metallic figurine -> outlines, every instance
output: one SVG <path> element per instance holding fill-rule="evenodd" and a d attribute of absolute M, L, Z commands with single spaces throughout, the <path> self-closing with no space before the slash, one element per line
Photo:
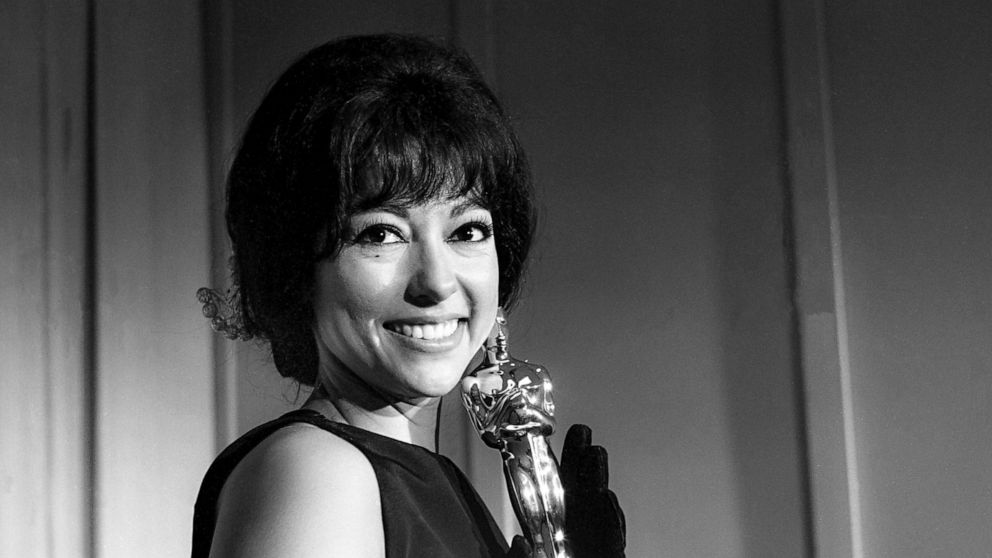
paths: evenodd
<path fill-rule="evenodd" d="M 462 381 L 463 402 L 474 425 L 485 443 L 501 452 L 504 473 L 514 510 L 525 536 L 532 547 L 532 558 L 572 558 L 564 535 L 565 521 L 564 491 L 560 480 L 557 461 L 546 439 L 555 430 L 554 405 L 550 378 L 545 367 L 509 357 L 507 339 L 502 327 L 506 321 L 501 317 L 497 319 L 498 331 L 494 346 L 488 346 L 482 364 Z"/>

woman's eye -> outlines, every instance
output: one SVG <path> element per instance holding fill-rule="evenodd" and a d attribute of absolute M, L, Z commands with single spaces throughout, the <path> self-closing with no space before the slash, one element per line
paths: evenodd
<path fill-rule="evenodd" d="M 404 240 L 397 231 L 388 226 L 380 225 L 375 225 L 367 228 L 356 235 L 354 241 L 359 244 L 391 244 L 404 242 Z"/>
<path fill-rule="evenodd" d="M 452 241 L 465 242 L 481 242 L 486 240 L 492 236 L 492 226 L 486 223 L 478 222 L 480 223 L 470 223 L 463 225 L 454 231 L 451 237 Z"/>

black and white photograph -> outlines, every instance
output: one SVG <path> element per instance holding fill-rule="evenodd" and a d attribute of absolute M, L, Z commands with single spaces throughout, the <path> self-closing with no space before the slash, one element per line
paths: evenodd
<path fill-rule="evenodd" d="M 992 3 L 987 0 L 636 0 L 0 0 L 0 558 L 989 558 L 992 554 Z"/>

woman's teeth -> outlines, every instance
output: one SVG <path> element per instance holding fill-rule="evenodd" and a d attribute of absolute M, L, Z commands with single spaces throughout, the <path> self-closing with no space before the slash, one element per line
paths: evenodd
<path fill-rule="evenodd" d="M 430 340 L 440 339 L 448 337 L 454 333 L 458 325 L 458 320 L 454 319 L 445 322 L 433 324 L 418 324 L 414 325 L 404 324 L 387 324 L 385 327 L 391 331 L 402 334 L 402 335 L 419 339 Z"/>

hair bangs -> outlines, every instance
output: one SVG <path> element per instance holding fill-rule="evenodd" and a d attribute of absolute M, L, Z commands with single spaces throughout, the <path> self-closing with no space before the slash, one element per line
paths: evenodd
<path fill-rule="evenodd" d="M 346 214 L 388 205 L 412 206 L 432 201 L 468 197 L 483 207 L 490 208 L 492 191 L 497 185 L 497 161 L 504 160 L 503 149 L 494 148 L 503 144 L 499 127 L 445 98 L 437 99 L 405 91 L 398 99 L 384 99 L 384 106 L 361 124 L 352 139 L 348 160 L 343 165 L 339 204 Z"/>

